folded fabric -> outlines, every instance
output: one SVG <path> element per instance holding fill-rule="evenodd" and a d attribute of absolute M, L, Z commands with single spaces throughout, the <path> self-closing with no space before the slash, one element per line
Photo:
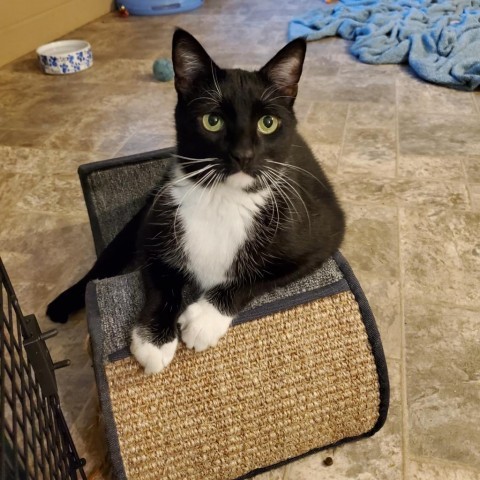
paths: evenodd
<path fill-rule="evenodd" d="M 341 0 L 335 5 L 325 5 L 320 8 L 290 22 L 288 33 L 289 39 L 304 37 L 310 41 L 336 35 L 352 41 L 351 51 L 361 62 L 374 64 L 407 63 L 422 78 L 430 82 L 467 90 L 473 90 L 480 86 L 480 0 Z"/>

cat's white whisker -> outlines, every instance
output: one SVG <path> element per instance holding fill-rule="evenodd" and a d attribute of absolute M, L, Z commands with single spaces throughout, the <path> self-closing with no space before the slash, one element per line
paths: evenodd
<path fill-rule="evenodd" d="M 213 61 L 211 61 L 211 67 L 212 75 L 214 82 L 215 87 L 217 92 L 220 99 L 223 98 L 223 95 L 219 85 L 217 76 Z"/>
<path fill-rule="evenodd" d="M 302 168 L 295 165 L 292 165 L 288 163 L 283 163 L 274 161 L 270 159 L 267 159 L 267 162 L 275 164 L 284 166 L 286 168 L 290 168 L 297 171 L 308 175 L 317 181 L 322 187 L 326 188 L 326 186 L 314 175 L 310 172 Z"/>
<path fill-rule="evenodd" d="M 187 174 L 170 182 L 165 188 L 160 191 L 164 191 L 168 187 L 172 187 L 172 186 L 190 178 L 209 169 L 213 169 L 214 167 L 213 165 L 209 165 L 205 167 L 190 174 Z M 195 182 L 185 195 L 182 200 L 183 201 L 187 195 L 203 181 L 205 177 L 201 177 L 200 179 Z M 174 235 L 176 240 L 176 221 L 177 219 L 178 207 L 175 215 L 173 224 L 174 230 Z M 152 206 L 152 210 L 156 212 L 155 205 L 159 197 L 158 193 Z M 158 237 L 163 232 L 158 232 L 160 233 L 156 235 L 151 239 L 155 241 Z M 210 173 L 212 172 L 208 172 L 207 175 Z"/>
<path fill-rule="evenodd" d="M 204 187 L 205 190 L 208 191 L 209 199 L 214 193 L 214 188 L 213 188 L 218 177 L 218 172 L 214 172 L 214 174 L 207 183 Z"/>
<path fill-rule="evenodd" d="M 199 174 L 215 166 L 210 164 L 200 169 L 193 172 L 188 173 L 181 176 L 172 181 L 166 183 L 165 186 L 160 189 L 155 193 L 155 197 L 151 208 L 153 212 L 157 210 L 155 207 L 158 201 L 163 192 L 172 186 L 182 182 Z"/>
<path fill-rule="evenodd" d="M 214 161 L 204 160 L 182 160 L 181 164 L 186 166 L 202 164 L 209 163 L 213 165 L 217 165 L 217 163 L 212 162 Z"/>
<path fill-rule="evenodd" d="M 272 102 L 278 99 L 283 98 L 293 98 L 293 99 L 297 97 L 293 96 L 281 95 L 283 96 L 277 96 L 272 98 L 268 98 L 268 102 Z"/>
<path fill-rule="evenodd" d="M 280 225 L 280 213 L 278 204 L 274 193 L 272 189 L 264 177 L 260 174 L 259 178 L 261 185 L 268 190 L 272 199 L 272 213 L 269 225 L 273 224 L 275 212 L 276 214 L 275 230 L 272 236 L 273 239 L 276 235 Z"/>
<path fill-rule="evenodd" d="M 279 177 L 278 173 L 272 169 L 268 167 L 270 171 L 266 172 L 266 171 L 263 172 L 266 177 L 270 180 L 275 189 L 280 195 L 284 201 L 290 215 L 290 217 L 293 217 L 292 209 L 298 217 L 300 216 L 298 211 L 292 201 L 284 191 L 279 181 L 284 179 L 280 178 L 276 178 L 272 175 L 274 174 Z"/>
<path fill-rule="evenodd" d="M 220 104 L 220 100 L 221 99 L 217 98 L 218 94 L 216 91 L 207 91 L 204 93 L 208 94 L 207 96 L 203 96 L 197 97 L 191 100 L 188 104 L 189 107 L 192 103 L 193 103 L 200 100 L 204 100 L 213 104 L 213 106 L 217 106 Z"/>
<path fill-rule="evenodd" d="M 268 100 L 270 95 L 272 95 L 281 88 L 276 85 L 271 85 L 265 89 L 260 98 L 261 101 L 266 101 Z"/>
<path fill-rule="evenodd" d="M 297 190 L 289 182 L 285 176 L 270 168 L 270 174 L 274 176 L 277 180 L 276 186 L 277 186 L 280 193 L 284 195 L 284 199 L 289 202 L 289 203 L 293 208 L 298 217 L 300 218 L 300 214 L 293 203 L 289 196 L 287 192 L 288 191 L 296 195 L 302 203 L 306 213 L 310 226 L 310 218 L 308 210 L 305 203 L 303 199 Z M 284 191 L 286 189 L 287 191 Z"/>
<path fill-rule="evenodd" d="M 173 157 L 182 159 L 186 160 L 197 161 L 210 161 L 217 160 L 219 159 L 215 157 L 197 158 L 184 156 L 176 154 L 171 154 Z"/>
<path fill-rule="evenodd" d="M 170 185 L 176 185 L 182 182 L 202 173 L 210 169 L 215 168 L 213 167 L 215 166 L 210 164 L 206 166 L 192 172 L 184 174 L 183 176 L 173 179 L 175 180 L 170 183 Z"/>
<path fill-rule="evenodd" d="M 211 191 L 209 188 L 209 186 L 213 179 L 213 181 L 214 181 L 216 174 L 216 172 L 213 172 L 213 176 L 209 176 L 208 182 L 204 185 L 202 185 L 203 189 L 198 202 L 198 205 L 200 205 L 202 200 L 205 193 L 208 192 L 208 197 L 210 200 L 211 196 Z"/>
<path fill-rule="evenodd" d="M 211 89 L 209 90 L 205 90 L 205 92 L 204 93 L 208 95 L 208 99 L 209 98 L 216 103 L 219 104 L 222 99 L 222 95 L 217 90 Z"/>
<path fill-rule="evenodd" d="M 274 196 L 279 195 L 279 200 L 283 200 L 284 209 L 286 207 L 286 213 L 282 207 L 282 209 L 278 208 L 278 216 L 277 214 L 278 222 L 278 229 L 286 231 L 288 230 L 288 224 L 293 224 L 293 217 L 294 213 L 298 214 L 294 206 L 279 187 L 277 186 L 273 189 L 272 187 L 272 192 Z"/>
<path fill-rule="evenodd" d="M 293 87 L 295 85 L 291 84 L 287 84 L 277 85 L 277 84 L 269 87 L 263 92 L 260 98 L 260 100 L 267 103 L 268 102 L 272 102 L 277 99 L 282 98 L 297 98 L 294 96 L 285 95 L 274 97 L 272 99 L 272 95 L 276 92 L 282 90 L 289 87 Z"/>
<path fill-rule="evenodd" d="M 311 233 L 311 220 L 309 212 L 304 200 L 303 199 L 301 195 L 298 191 L 292 184 L 291 182 L 295 183 L 300 189 L 304 190 L 302 186 L 292 179 L 290 178 L 287 179 L 285 175 L 281 175 L 273 170 L 270 172 L 274 173 L 282 178 L 282 180 L 289 190 L 297 196 L 301 202 L 305 210 L 307 217 L 309 225 L 309 230 Z"/>

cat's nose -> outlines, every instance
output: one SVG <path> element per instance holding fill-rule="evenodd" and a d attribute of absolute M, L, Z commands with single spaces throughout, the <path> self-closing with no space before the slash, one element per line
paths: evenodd
<path fill-rule="evenodd" d="M 241 170 L 243 170 L 249 167 L 253 161 L 254 155 L 253 149 L 249 148 L 245 148 L 241 149 L 236 149 L 231 152 L 232 159 L 236 162 Z"/>

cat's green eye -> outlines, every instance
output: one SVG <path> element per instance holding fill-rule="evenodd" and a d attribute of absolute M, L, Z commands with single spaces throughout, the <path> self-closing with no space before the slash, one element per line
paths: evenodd
<path fill-rule="evenodd" d="M 266 135 L 270 134 L 274 132 L 279 128 L 280 122 L 278 118 L 274 116 L 270 115 L 265 115 L 260 118 L 257 125 L 258 129 L 261 133 Z"/>
<path fill-rule="evenodd" d="M 219 116 L 214 114 L 205 114 L 202 118 L 203 127 L 207 130 L 211 132 L 216 132 L 220 131 L 223 127 L 224 123 L 223 119 Z"/>

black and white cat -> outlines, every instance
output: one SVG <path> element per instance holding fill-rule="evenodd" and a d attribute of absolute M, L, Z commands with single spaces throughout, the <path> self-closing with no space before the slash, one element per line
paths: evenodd
<path fill-rule="evenodd" d="M 327 178 L 308 147 L 297 132 L 293 109 L 307 45 L 303 39 L 294 40 L 277 53 L 263 68 L 255 72 L 219 68 L 194 37 L 180 28 L 174 34 L 172 54 L 178 98 L 175 114 L 177 137 L 177 153 L 166 178 L 151 196 L 142 210 L 107 248 L 87 275 L 48 306 L 47 313 L 53 321 L 65 322 L 70 312 L 82 307 L 86 282 L 94 278 L 103 278 L 118 273 L 133 256 L 132 239 L 135 235 L 142 258 L 146 303 L 132 331 L 131 351 L 149 374 L 159 372 L 172 361 L 180 337 L 189 348 L 201 351 L 214 346 L 227 331 L 234 316 L 256 296 L 301 277 L 318 267 L 339 248 L 344 234 L 344 215 Z M 186 283 L 193 284 L 199 293 L 198 298 L 182 312 L 182 289 Z"/>

